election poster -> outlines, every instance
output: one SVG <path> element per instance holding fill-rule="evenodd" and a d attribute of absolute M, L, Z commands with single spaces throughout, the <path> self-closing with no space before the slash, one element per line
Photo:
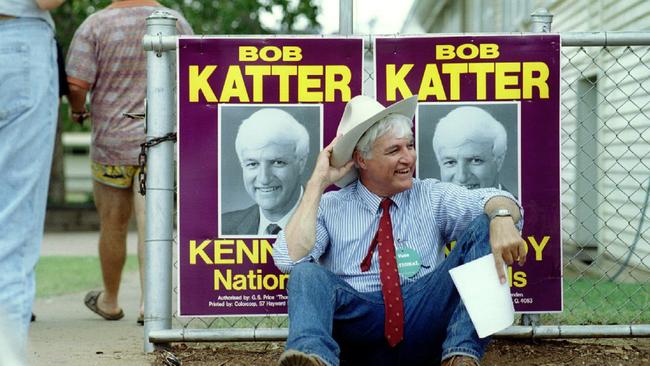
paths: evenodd
<path fill-rule="evenodd" d="M 558 35 L 482 35 L 460 36 L 382 37 L 375 38 L 375 75 L 377 100 L 387 105 L 417 93 L 419 102 L 415 120 L 415 136 L 418 159 L 416 177 L 432 178 L 461 185 L 469 189 L 495 187 L 509 192 L 520 200 L 524 210 L 523 236 L 527 245 L 527 262 L 523 267 L 513 263 L 507 270 L 515 311 L 527 313 L 562 311 L 562 268 L 560 192 L 560 39 Z M 451 240 L 448 246 L 452 247 L 455 242 Z"/>
<path fill-rule="evenodd" d="M 293 37 L 180 37 L 178 45 L 178 264 L 179 315 L 184 316 L 239 316 L 287 314 L 287 275 L 280 272 L 272 262 L 272 247 L 279 231 L 295 210 L 320 150 L 332 140 L 347 101 L 361 93 L 363 72 L 363 39 L 357 37 L 339 38 Z"/>

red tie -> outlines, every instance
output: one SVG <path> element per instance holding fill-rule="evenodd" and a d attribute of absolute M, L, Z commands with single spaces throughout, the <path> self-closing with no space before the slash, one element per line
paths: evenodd
<path fill-rule="evenodd" d="M 392 347 L 396 346 L 403 338 L 403 302 L 400 284 L 400 279 L 397 268 L 392 226 L 389 209 L 392 202 L 389 198 L 385 198 L 380 205 L 383 210 L 377 233 L 371 244 L 368 254 L 361 264 L 361 271 L 367 271 L 370 266 L 370 262 L 375 246 L 378 248 L 380 268 L 380 277 L 385 309 L 385 316 L 384 333 L 388 343 Z"/>

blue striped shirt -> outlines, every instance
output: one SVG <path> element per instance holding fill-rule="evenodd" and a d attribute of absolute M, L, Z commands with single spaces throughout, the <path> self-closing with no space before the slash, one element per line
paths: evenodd
<path fill-rule="evenodd" d="M 289 273 L 295 264 L 308 260 L 315 260 L 345 281 L 358 291 L 363 292 L 381 291 L 379 274 L 378 253 L 374 251 L 370 269 L 362 273 L 360 266 L 376 233 L 382 213 L 380 206 L 382 198 L 371 192 L 359 181 L 338 191 L 325 193 L 321 198 L 317 216 L 316 229 L 316 241 L 313 249 L 306 257 L 293 262 L 288 255 L 286 239 L 283 230 L 279 233 L 273 249 L 273 257 L 276 265 L 282 272 Z M 408 278 L 401 276 L 401 284 L 415 281 L 433 270 L 444 258 L 444 245 L 460 237 L 473 219 L 483 213 L 486 202 L 494 196 L 506 196 L 514 200 L 513 196 L 507 192 L 492 188 L 470 190 L 451 183 L 443 183 L 434 179 L 419 180 L 414 178 L 412 188 L 390 197 L 394 203 L 390 208 L 390 212 L 396 249 L 407 248 L 415 250 L 420 256 L 422 267 L 416 275 Z M 517 225 L 521 229 L 523 219 Z"/>

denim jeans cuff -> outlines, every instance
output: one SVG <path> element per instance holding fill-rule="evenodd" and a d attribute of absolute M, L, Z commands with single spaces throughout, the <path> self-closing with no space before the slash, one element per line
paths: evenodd
<path fill-rule="evenodd" d="M 442 354 L 441 362 L 453 356 L 465 356 L 470 357 L 474 359 L 478 362 L 480 362 L 480 353 L 475 350 L 463 347 L 455 347 L 443 351 L 443 356 Z"/>

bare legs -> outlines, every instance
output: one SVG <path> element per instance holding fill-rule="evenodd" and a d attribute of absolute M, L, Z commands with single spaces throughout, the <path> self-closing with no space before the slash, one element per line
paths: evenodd
<path fill-rule="evenodd" d="M 93 182 L 95 202 L 100 219 L 99 253 L 104 286 L 104 291 L 98 300 L 98 307 L 103 311 L 110 314 L 117 314 L 121 310 L 118 301 L 118 296 L 122 272 L 126 258 L 126 241 L 130 216 L 135 210 L 138 227 L 138 257 L 140 268 L 140 278 L 141 290 L 140 311 L 142 311 L 142 298 L 144 259 L 144 198 L 137 193 L 136 183 L 133 190 L 116 188 L 101 183 Z"/>

